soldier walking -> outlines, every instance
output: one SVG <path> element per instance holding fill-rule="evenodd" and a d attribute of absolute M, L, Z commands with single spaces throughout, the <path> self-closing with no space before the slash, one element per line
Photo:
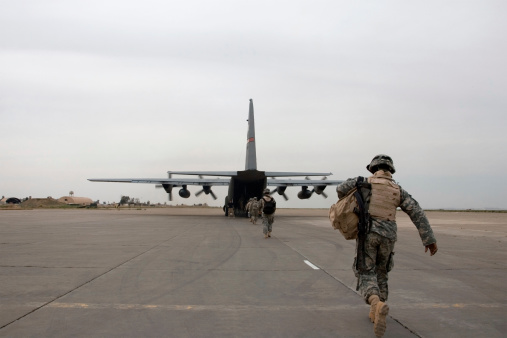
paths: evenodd
<path fill-rule="evenodd" d="M 271 237 L 272 227 L 274 220 L 274 214 L 276 210 L 276 202 L 274 198 L 270 194 L 270 189 L 265 189 L 263 193 L 263 197 L 260 199 L 259 204 L 260 204 L 259 208 L 262 213 L 264 238 Z"/>
<path fill-rule="evenodd" d="M 250 222 L 251 220 L 250 207 L 252 203 L 253 199 L 254 198 L 250 198 L 247 203 L 245 207 L 245 211 L 247 212 L 247 216 L 250 218 Z"/>
<path fill-rule="evenodd" d="M 254 197 L 250 205 L 250 211 L 249 209 L 251 219 L 249 220 L 254 224 L 256 224 L 259 213 L 259 201 L 257 201 L 257 197 Z"/>
<path fill-rule="evenodd" d="M 234 203 L 232 199 L 228 202 L 228 217 L 235 217 L 234 212 Z"/>
<path fill-rule="evenodd" d="M 438 250 L 435 238 L 427 217 L 417 201 L 393 180 L 391 175 L 395 173 L 393 161 L 389 156 L 380 154 L 374 157 L 370 164 L 366 168 L 374 175 L 367 178 L 367 183 L 362 185 L 369 191 L 365 199 L 367 224 L 366 236 L 356 242 L 357 251 L 353 269 L 358 279 L 358 288 L 366 303 L 370 305 L 369 317 L 374 326 L 374 332 L 377 337 L 382 337 L 386 329 L 386 318 L 390 309 L 386 303 L 388 296 L 388 273 L 393 267 L 394 245 L 397 239 L 396 208 L 400 207 L 410 218 L 417 228 L 426 253 L 429 249 L 432 257 Z M 362 180 L 356 177 L 347 180 L 337 187 L 338 198 L 342 198 Z"/>

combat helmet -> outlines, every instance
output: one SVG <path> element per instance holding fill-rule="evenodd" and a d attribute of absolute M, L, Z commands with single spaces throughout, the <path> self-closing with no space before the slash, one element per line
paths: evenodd
<path fill-rule="evenodd" d="M 390 156 L 383 154 L 379 154 L 374 157 L 369 165 L 366 166 L 367 170 L 374 174 L 378 169 L 378 166 L 382 165 L 383 166 L 387 167 L 389 171 L 393 174 L 395 173 L 395 169 L 392 158 Z"/>

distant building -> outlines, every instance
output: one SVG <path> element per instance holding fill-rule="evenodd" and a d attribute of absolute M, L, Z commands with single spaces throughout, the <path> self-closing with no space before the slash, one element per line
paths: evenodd
<path fill-rule="evenodd" d="M 21 202 L 21 200 L 17 198 L 13 197 L 11 197 L 5 200 L 6 204 L 20 204 Z"/>
<path fill-rule="evenodd" d="M 88 206 L 93 203 L 92 199 L 85 197 L 65 196 L 60 198 L 59 197 L 58 201 L 67 204 Z"/>

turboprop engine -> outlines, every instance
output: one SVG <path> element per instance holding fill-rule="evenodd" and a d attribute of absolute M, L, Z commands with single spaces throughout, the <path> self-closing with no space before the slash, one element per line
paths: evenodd
<path fill-rule="evenodd" d="M 215 201 L 217 198 L 216 196 L 211 189 L 211 186 L 205 185 L 204 185 L 202 190 L 199 191 L 194 195 L 197 196 L 197 197 L 204 192 L 207 195 L 211 194 L 212 197 Z"/>
<path fill-rule="evenodd" d="M 285 191 L 287 187 L 288 186 L 277 186 L 271 193 L 271 194 L 278 193 L 278 194 L 283 196 L 283 198 L 287 201 L 288 199 L 287 194 L 286 196 Z"/>
<path fill-rule="evenodd" d="M 323 185 L 325 186 L 315 186 L 314 188 L 314 192 L 319 195 L 321 195 L 325 198 L 327 198 L 328 197 L 326 193 L 325 194 L 324 190 L 327 186 Z"/>
<path fill-rule="evenodd" d="M 165 188 L 163 189 L 167 192 L 169 201 L 172 201 L 172 191 L 173 185 L 169 184 L 162 184 L 160 185 L 155 185 L 156 188 Z"/>
<path fill-rule="evenodd" d="M 189 198 L 190 194 L 190 193 L 189 189 L 188 191 L 185 185 L 183 188 L 179 190 L 179 196 L 183 198 Z"/>
<path fill-rule="evenodd" d="M 308 190 L 308 186 L 303 186 L 301 191 L 297 195 L 299 199 L 309 199 L 312 195 L 313 191 Z"/>

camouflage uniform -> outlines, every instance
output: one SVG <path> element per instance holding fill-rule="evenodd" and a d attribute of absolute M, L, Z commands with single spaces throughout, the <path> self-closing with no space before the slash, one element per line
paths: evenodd
<path fill-rule="evenodd" d="M 228 207 L 228 216 L 231 217 L 235 217 L 234 212 L 234 204 L 232 200 L 230 202 L 229 200 Z"/>
<path fill-rule="evenodd" d="M 378 295 L 381 301 L 385 302 L 388 297 L 388 272 L 392 269 L 393 265 L 394 245 L 397 239 L 397 225 L 395 221 L 382 220 L 371 217 L 370 229 L 365 241 L 365 272 L 361 274 L 353 268 L 356 275 L 359 279 L 359 289 L 368 305 L 368 300 L 371 295 Z M 419 232 L 420 237 L 424 246 L 426 246 L 436 242 L 432 229 L 426 216 L 416 200 L 400 186 L 400 209 L 407 213 Z M 338 197 L 342 198 L 351 190 L 356 186 L 357 178 L 351 178 L 341 184 L 337 187 Z M 369 203 L 369 195 L 365 204 Z"/>
<path fill-rule="evenodd" d="M 265 201 L 269 201 L 274 198 L 268 195 L 264 195 L 260 200 L 258 203 L 259 204 L 259 208 L 262 212 L 263 228 L 263 232 L 266 238 L 267 237 L 271 237 L 270 234 L 272 231 L 272 225 L 274 222 L 274 214 L 276 213 L 270 214 L 265 214 L 263 211 L 265 203 Z"/>
<path fill-rule="evenodd" d="M 254 198 L 251 203 L 250 206 L 249 213 L 250 211 L 251 222 L 254 224 L 256 224 L 259 213 L 259 200 L 258 202 L 256 198 Z"/>
<path fill-rule="evenodd" d="M 247 203 L 245 207 L 245 211 L 248 213 L 248 217 L 251 217 L 250 211 L 250 207 L 253 200 L 253 198 L 250 198 Z"/>

